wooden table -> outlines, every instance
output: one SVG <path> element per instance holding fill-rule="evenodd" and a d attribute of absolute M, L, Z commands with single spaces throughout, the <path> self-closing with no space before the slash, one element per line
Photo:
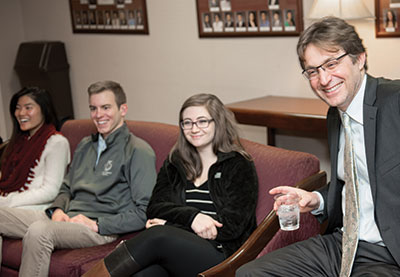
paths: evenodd
<path fill-rule="evenodd" d="M 319 99 L 300 98 L 273 96 L 266 96 L 264 97 L 237 102 L 226 105 L 235 115 L 237 121 L 242 124 L 261 126 L 267 127 L 268 145 L 275 145 L 275 135 L 277 130 L 284 130 L 292 135 L 296 135 L 327 138 L 326 115 L 329 106 Z"/>

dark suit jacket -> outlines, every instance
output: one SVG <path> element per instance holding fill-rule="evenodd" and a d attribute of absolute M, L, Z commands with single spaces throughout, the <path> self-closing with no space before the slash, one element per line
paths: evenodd
<path fill-rule="evenodd" d="M 381 78 L 374 78 L 368 75 L 363 107 L 364 131 L 367 165 L 375 211 L 375 221 L 385 244 L 396 261 L 400 265 L 400 144 L 400 80 L 393 81 Z M 324 213 L 317 218 L 321 221 L 329 219 L 327 232 L 332 232 L 335 228 L 343 226 L 343 215 L 341 205 L 342 200 L 341 193 L 344 183 L 337 178 L 337 166 L 341 120 L 337 108 L 330 108 L 327 115 L 328 129 L 328 139 L 331 161 L 331 179 L 329 184 L 320 190 L 325 202 Z"/>

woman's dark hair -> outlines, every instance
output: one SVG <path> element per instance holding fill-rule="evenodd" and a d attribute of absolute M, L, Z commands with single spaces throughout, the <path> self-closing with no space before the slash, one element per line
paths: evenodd
<path fill-rule="evenodd" d="M 37 103 L 40 107 L 44 120 L 45 124 L 51 124 L 55 126 L 58 131 L 59 129 L 59 122 L 57 118 L 56 112 L 50 94 L 47 90 L 36 87 L 24 87 L 19 91 L 12 96 L 10 103 L 9 109 L 13 125 L 13 129 L 11 137 L 7 146 L 1 157 L 2 162 L 13 148 L 14 143 L 18 135 L 25 133 L 21 129 L 15 114 L 16 109 L 18 101 L 22 96 L 28 96 Z"/>
<path fill-rule="evenodd" d="M 394 11 L 392 10 L 387 10 L 386 15 L 386 27 L 388 27 L 389 22 L 392 21 L 393 25 L 395 25 L 397 20 L 396 17 L 396 15 Z M 392 15 L 392 19 L 390 21 L 388 15 L 390 13 Z"/>
<path fill-rule="evenodd" d="M 46 124 L 53 124 L 58 130 L 59 126 L 59 123 L 55 109 L 52 100 L 50 93 L 47 90 L 36 87 L 25 87 L 13 95 L 11 99 L 9 108 L 11 117 L 13 121 L 13 134 L 15 131 L 21 133 L 23 132 L 20 130 L 18 121 L 15 116 L 15 112 L 18 101 L 20 97 L 24 96 L 28 96 L 33 100 L 39 105 Z"/>

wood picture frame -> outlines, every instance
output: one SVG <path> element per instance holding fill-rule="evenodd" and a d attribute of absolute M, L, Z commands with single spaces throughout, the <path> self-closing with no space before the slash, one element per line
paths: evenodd
<path fill-rule="evenodd" d="M 71 18 L 73 33 L 104 33 L 127 34 L 149 34 L 148 21 L 146 5 L 146 0 L 69 0 L 70 4 Z"/>
<path fill-rule="evenodd" d="M 303 19 L 302 0 L 197 0 L 197 10 L 198 30 L 200 38 L 225 37 L 240 37 L 263 36 L 298 36 L 303 30 Z"/>
<path fill-rule="evenodd" d="M 376 17 L 375 21 L 376 37 L 400 37 L 400 27 L 399 29 L 400 21 L 399 23 L 400 15 L 400 0 L 375 0 L 375 13 Z"/>

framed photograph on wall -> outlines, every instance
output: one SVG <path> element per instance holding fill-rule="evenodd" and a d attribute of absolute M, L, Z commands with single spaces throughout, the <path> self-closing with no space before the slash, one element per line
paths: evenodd
<path fill-rule="evenodd" d="M 149 34 L 146 4 L 146 0 L 69 0 L 70 5 L 72 28 L 74 33 L 107 33 L 130 34 Z"/>
<path fill-rule="evenodd" d="M 259 36 L 298 36 L 303 30 L 303 21 L 302 0 L 197 0 L 197 13 L 199 37 L 203 38 L 208 37 L 236 37 Z"/>
<path fill-rule="evenodd" d="M 376 30 L 376 37 L 400 37 L 399 21 L 400 11 L 400 0 L 375 0 Z"/>

